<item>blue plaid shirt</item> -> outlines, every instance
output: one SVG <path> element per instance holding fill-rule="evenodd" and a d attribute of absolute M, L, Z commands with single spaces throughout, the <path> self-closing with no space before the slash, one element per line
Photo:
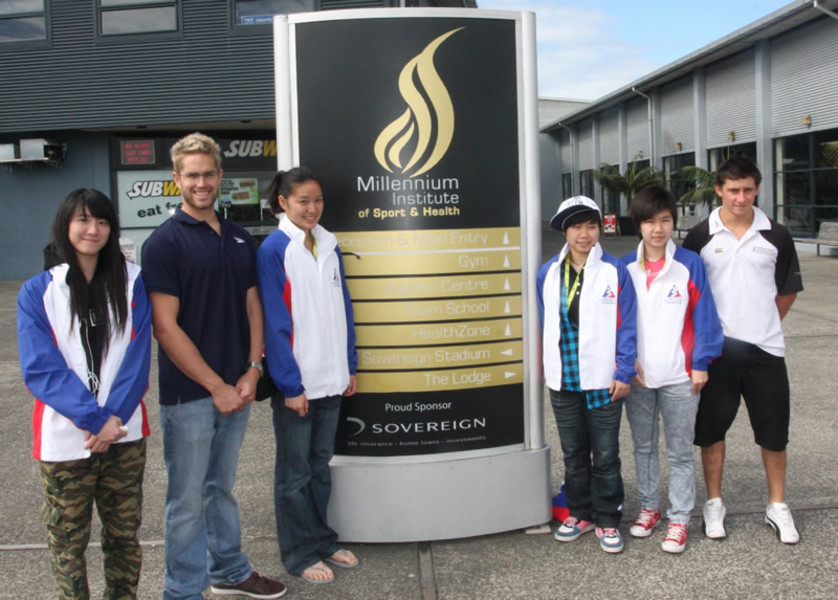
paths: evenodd
<path fill-rule="evenodd" d="M 562 389 L 574 392 L 582 392 L 585 396 L 587 408 L 592 409 L 608 404 L 611 400 L 609 389 L 589 390 L 581 390 L 579 363 L 578 359 L 579 343 L 579 329 L 577 324 L 572 322 L 568 313 L 567 292 L 563 281 L 560 289 L 561 303 L 560 334 L 559 348 L 561 353 L 562 371 Z M 584 282 L 581 273 L 576 295 L 570 302 L 581 297 L 581 289 Z"/>

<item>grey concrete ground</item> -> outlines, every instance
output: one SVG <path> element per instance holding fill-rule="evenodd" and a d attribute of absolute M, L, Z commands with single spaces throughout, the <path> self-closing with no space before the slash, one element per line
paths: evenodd
<path fill-rule="evenodd" d="M 316 587 L 284 573 L 278 558 L 271 495 L 273 444 L 269 406 L 255 405 L 240 461 L 237 491 L 241 509 L 245 549 L 258 571 L 283 579 L 289 586 L 288 598 L 322 598 L 374 600 L 609 598 L 838 598 L 838 437 L 834 432 L 838 384 L 832 377 L 838 355 L 838 259 L 802 254 L 801 261 L 805 288 L 785 321 L 793 402 L 787 495 L 803 539 L 797 546 L 782 546 L 762 519 L 766 493 L 758 448 L 753 444 L 746 416 L 741 413 L 729 437 L 725 479 L 728 540 L 711 542 L 700 533 L 700 517 L 694 519 L 686 552 L 678 557 L 661 553 L 662 527 L 646 540 L 626 539 L 625 553 L 618 555 L 603 554 L 592 534 L 570 544 L 559 544 L 549 535 L 527 535 L 519 531 L 458 540 L 425 543 L 349 545 L 361 557 L 361 567 L 352 571 L 338 570 L 335 584 Z M 15 331 L 15 298 L 21 282 L 0 282 L 0 404 L 5 416 L 0 422 L 0 490 L 0 599 L 45 599 L 53 597 L 43 529 L 37 518 L 42 498 L 37 465 L 31 458 L 31 398 L 22 384 L 17 358 Z M 139 598 L 160 598 L 163 578 L 163 515 L 165 483 L 159 428 L 153 427 L 147 464 L 142 533 L 145 554 Z M 622 435 L 623 474 L 626 486 L 626 521 L 638 510 L 629 430 L 625 420 Z M 563 479 L 555 425 L 548 408 L 545 413 L 546 438 L 553 448 L 552 474 L 555 488 Z M 102 588 L 101 553 L 94 543 L 87 554 L 93 597 L 100 597 Z M 619 256 L 635 247 L 634 238 L 606 238 L 605 249 Z M 157 424 L 156 368 L 152 370 L 152 386 L 146 399 L 152 424 Z M 544 258 L 557 252 L 560 237 L 549 231 L 544 234 Z M 698 505 L 705 499 L 699 471 Z M 91 541 L 99 540 L 97 526 Z"/>

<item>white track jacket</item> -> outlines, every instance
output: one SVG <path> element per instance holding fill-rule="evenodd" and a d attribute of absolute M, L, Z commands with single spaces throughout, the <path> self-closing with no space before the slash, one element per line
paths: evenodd
<path fill-rule="evenodd" d="M 639 261 L 643 254 L 643 241 L 636 252 L 623 257 L 633 281 L 637 298 L 638 361 L 643 371 L 645 387 L 654 389 L 690 381 L 692 369 L 706 372 L 713 359 L 722 353 L 723 334 L 702 259 L 698 254 L 677 246 L 670 238 L 665 249 L 665 264 L 648 289 L 646 285 L 647 276 Z"/>
<path fill-rule="evenodd" d="M 298 396 L 304 392 L 309 400 L 343 394 L 349 384 L 350 374 L 354 374 L 357 366 L 353 314 L 348 290 L 346 286 L 342 259 L 335 236 L 319 225 L 313 229 L 317 251 L 316 259 L 304 246 L 305 233 L 283 215 L 278 229 L 263 242 L 257 253 L 259 288 L 265 314 L 265 351 L 271 376 L 279 389 L 288 397 Z"/>
<path fill-rule="evenodd" d="M 128 434 L 117 443 L 135 441 L 150 434 L 143 398 L 148 388 L 151 346 L 151 316 L 150 305 L 138 265 L 126 263 L 128 278 L 127 285 L 128 317 L 124 332 L 112 331 L 108 349 L 100 367 L 98 396 L 94 396 L 88 388 L 87 363 L 80 335 L 80 325 L 77 319 L 71 329 L 70 290 L 66 283 L 68 264 L 58 265 L 26 281 L 18 295 L 17 328 L 20 362 L 25 384 L 36 399 L 33 415 L 34 441 L 33 456 L 37 459 L 50 462 L 86 459 L 92 454 L 83 448 L 87 432 L 97 434 L 111 415 L 118 415 L 128 429 Z"/>
<path fill-rule="evenodd" d="M 614 379 L 629 384 L 635 374 L 636 341 L 635 300 L 634 288 L 624 264 L 614 257 L 602 251 L 598 242 L 588 256 L 585 266 L 579 306 L 579 344 L 578 355 L 582 390 L 608 389 Z M 562 262 L 568 251 L 566 244 L 560 254 L 554 257 L 540 268 L 537 280 L 538 305 L 543 329 L 543 347 L 542 351 L 544 375 L 548 387 L 557 391 L 561 389 L 562 369 L 560 342 L 560 326 Z"/>

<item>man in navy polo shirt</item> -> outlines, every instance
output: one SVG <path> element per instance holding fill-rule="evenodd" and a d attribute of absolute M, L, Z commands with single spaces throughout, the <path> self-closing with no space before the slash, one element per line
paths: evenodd
<path fill-rule="evenodd" d="M 262 308 L 257 289 L 255 247 L 247 231 L 222 217 L 214 210 L 222 177 L 220 147 L 210 137 L 194 132 L 172 146 L 173 178 L 181 190 L 182 206 L 148 238 L 142 249 L 143 276 L 151 299 L 154 335 L 158 341 L 160 417 L 168 479 L 166 502 L 166 571 L 164 600 L 199 600 L 208 584 L 216 594 L 236 594 L 263 599 L 280 598 L 286 591 L 283 583 L 258 575 L 242 552 L 238 508 L 233 493 L 238 457 L 261 369 L 263 338 Z"/>
<path fill-rule="evenodd" d="M 727 537 L 724 522 L 726 511 L 721 498 L 722 473 L 725 455 L 725 435 L 735 418 L 742 395 L 748 411 L 755 441 L 760 446 L 770 496 L 764 520 L 776 531 L 781 542 L 792 545 L 800 540 L 790 510 L 785 501 L 786 447 L 788 442 L 790 407 L 790 392 L 785 360 L 785 347 L 781 321 L 790 309 L 802 285 L 798 258 L 790 233 L 754 205 L 761 181 L 761 173 L 751 161 L 742 157 L 733 157 L 722 163 L 716 173 L 715 189 L 723 204 L 689 232 L 682 246 L 700 254 L 705 265 L 725 337 L 721 356 L 710 365 L 708 382 L 702 390 L 696 421 L 695 445 L 700 446 L 708 500 L 704 507 L 705 535 L 715 539 Z"/>

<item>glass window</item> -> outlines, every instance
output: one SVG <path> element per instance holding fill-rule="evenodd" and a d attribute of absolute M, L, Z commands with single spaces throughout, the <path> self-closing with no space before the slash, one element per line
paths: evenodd
<path fill-rule="evenodd" d="M 580 194 L 593 199 L 594 191 L 594 183 L 593 170 L 588 170 L 580 171 Z"/>
<path fill-rule="evenodd" d="M 776 218 L 796 236 L 817 236 L 821 222 L 838 220 L 838 130 L 833 130 L 787 137 L 775 140 L 774 147 L 775 163 L 775 190 L 777 209 Z"/>
<path fill-rule="evenodd" d="M 232 11 L 235 25 L 252 25 L 271 24 L 273 15 L 313 11 L 317 9 L 316 0 L 232 0 Z"/>
<path fill-rule="evenodd" d="M 834 130 L 830 131 L 813 134 L 815 151 L 815 166 L 818 168 L 838 168 L 838 131 Z"/>
<path fill-rule="evenodd" d="M 218 207 L 225 217 L 243 225 L 252 226 L 266 224 L 276 227 L 277 222 L 275 218 L 267 207 L 267 190 L 273 177 L 274 172 L 246 171 L 225 171 L 219 192 Z"/>
<path fill-rule="evenodd" d="M 810 135 L 801 135 L 777 140 L 775 147 L 775 169 L 778 171 L 786 171 L 804 169 L 808 169 L 811 164 L 811 159 L 809 146 L 810 140 Z"/>
<path fill-rule="evenodd" d="M 608 213 L 618 214 L 619 208 L 620 194 L 612 190 L 603 189 L 603 203 L 602 210 L 604 214 L 610 214 Z"/>
<path fill-rule="evenodd" d="M 747 144 L 731 145 L 720 148 L 713 149 L 708 151 L 710 170 L 714 172 L 723 161 L 732 156 L 743 156 L 755 163 L 757 162 L 756 151 L 756 143 L 745 143 Z M 761 166 L 762 169 L 767 169 L 767 166 Z"/>
<path fill-rule="evenodd" d="M 562 199 L 573 197 L 572 175 L 571 173 L 562 173 Z"/>
<path fill-rule="evenodd" d="M 100 35 L 105 36 L 178 31 L 178 0 L 99 0 L 100 25 Z"/>
<path fill-rule="evenodd" d="M 695 187 L 695 181 L 686 181 L 678 171 L 685 166 L 695 166 L 695 154 L 690 152 L 666 157 L 663 158 L 663 162 L 664 178 L 670 191 L 671 191 L 677 202 L 691 189 Z"/>
<path fill-rule="evenodd" d="M 3 0 L 0 4 L 0 43 L 11 42 L 27 42 L 43 40 L 47 39 L 46 17 L 44 0 Z"/>

